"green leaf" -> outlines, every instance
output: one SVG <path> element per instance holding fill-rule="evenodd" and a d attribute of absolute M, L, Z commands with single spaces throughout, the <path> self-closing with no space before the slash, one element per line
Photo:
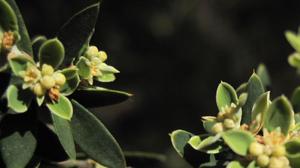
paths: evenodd
<path fill-rule="evenodd" d="M 7 98 L 8 103 L 8 107 L 12 109 L 13 110 L 18 113 L 22 113 L 27 111 L 33 97 L 32 93 L 28 90 L 24 90 L 20 89 L 16 86 L 14 85 L 10 85 L 7 90 L 6 96 Z"/>
<path fill-rule="evenodd" d="M 291 166 L 295 168 L 300 167 L 300 143 L 299 139 L 295 139 L 290 141 L 286 143 L 285 142 L 285 146 L 287 154 L 286 155 L 288 158 Z"/>
<path fill-rule="evenodd" d="M 219 142 L 220 142 L 220 138 L 221 136 L 217 134 L 218 135 L 212 136 L 210 136 L 202 140 L 200 136 L 194 136 L 190 139 L 188 143 L 196 150 L 204 152 L 208 154 L 215 154 L 220 153 L 221 149 L 222 151 L 222 147 Z"/>
<path fill-rule="evenodd" d="M 225 82 L 221 82 L 218 87 L 217 90 L 216 95 L 216 99 L 217 105 L 220 111 L 222 111 L 222 107 L 223 109 L 226 105 L 229 106 L 231 105 L 231 103 L 237 104 L 238 100 L 237 94 L 236 93 L 233 87 L 229 84 Z"/>
<path fill-rule="evenodd" d="M 98 17 L 99 7 L 99 3 L 97 3 L 86 8 L 76 14 L 62 27 L 57 36 L 65 46 L 66 56 L 63 64 L 67 66 L 71 64 L 72 61 L 80 56 L 82 56 L 84 51 L 85 51 L 88 46 L 89 42 L 94 31 L 94 28 Z"/>
<path fill-rule="evenodd" d="M 260 168 L 256 166 L 256 161 L 252 161 L 252 163 L 251 161 L 247 167 L 248 168 Z"/>
<path fill-rule="evenodd" d="M 251 134 L 248 132 L 240 130 L 229 130 L 231 131 L 227 131 L 222 134 L 222 137 L 226 144 L 237 154 L 242 156 L 246 156 L 248 152 L 248 149 L 251 143 L 255 141 L 255 139 L 252 134 Z"/>
<path fill-rule="evenodd" d="M 9 4 L 4 0 L 0 0 L 0 27 L 6 31 L 18 31 L 18 23 L 17 18 L 13 10 Z"/>
<path fill-rule="evenodd" d="M 48 40 L 41 45 L 39 52 L 39 60 L 41 65 L 46 64 L 53 66 L 53 68 L 57 68 L 60 66 L 64 59 L 65 54 L 65 50 L 63 44 L 56 38 Z"/>
<path fill-rule="evenodd" d="M 104 125 L 90 112 L 77 102 L 72 99 L 72 103 L 74 108 L 74 115 L 71 121 L 71 126 L 73 134 L 75 141 L 85 153 L 89 155 L 92 159 L 98 162 L 107 167 L 125 168 L 126 164 L 124 156 L 120 147 L 114 138 Z"/>
<path fill-rule="evenodd" d="M 34 38 L 31 43 L 32 43 L 33 53 L 34 59 L 37 63 L 39 60 L 38 55 L 40 47 L 43 46 L 41 45 L 47 41 L 47 38 L 44 36 L 38 36 Z"/>
<path fill-rule="evenodd" d="M 260 77 L 261 81 L 265 88 L 271 85 L 271 81 L 269 73 L 265 65 L 263 64 L 259 64 L 258 68 L 257 69 L 257 75 Z"/>
<path fill-rule="evenodd" d="M 294 110 L 296 113 L 300 112 L 300 86 L 296 88 L 293 93 L 291 98 L 291 102 Z"/>
<path fill-rule="evenodd" d="M 81 88 L 76 91 L 72 96 L 75 99 L 80 100 L 80 101 L 84 106 L 89 108 L 101 106 L 114 104 L 122 102 L 126 100 L 133 95 L 130 94 L 122 91 L 112 90 L 100 87 L 93 87 L 91 88 Z"/>
<path fill-rule="evenodd" d="M 207 116 L 203 116 L 205 117 L 202 117 L 203 128 L 204 128 L 206 132 L 213 133 L 212 128 L 218 121 L 217 121 L 216 117 Z"/>
<path fill-rule="evenodd" d="M 61 144 L 68 155 L 69 155 L 70 159 L 76 159 L 76 153 L 75 146 L 73 138 L 72 132 L 69 121 L 66 120 L 54 114 L 52 114 L 52 118 L 54 129 L 59 139 Z"/>
<path fill-rule="evenodd" d="M 247 89 L 248 97 L 247 95 L 247 100 L 245 104 L 242 109 L 243 111 L 242 119 L 242 123 L 244 123 L 249 124 L 251 121 L 251 115 L 253 106 L 256 100 L 260 95 L 264 93 L 264 87 L 259 77 L 259 76 L 254 73 L 253 73 L 248 82 Z"/>
<path fill-rule="evenodd" d="M 78 69 L 75 67 L 69 67 L 71 68 L 67 68 L 61 71 L 65 75 L 66 79 L 66 83 L 60 88 L 60 92 L 64 95 L 67 96 L 71 95 L 77 88 L 79 86 L 80 80 L 78 73 Z"/>
<path fill-rule="evenodd" d="M 69 120 L 72 118 L 73 112 L 73 108 L 71 103 L 68 98 L 62 95 L 60 95 L 58 101 L 53 101 L 46 104 L 46 105 L 51 112 L 60 117 L 64 119 Z"/>
<path fill-rule="evenodd" d="M 287 40 L 294 49 L 298 52 L 300 52 L 300 38 L 294 33 L 290 31 L 286 31 L 285 34 L 285 36 Z"/>
<path fill-rule="evenodd" d="M 291 66 L 295 68 L 300 68 L 300 54 L 298 53 L 294 53 L 290 55 L 289 54 L 288 61 L 288 62 L 290 65 Z"/>
<path fill-rule="evenodd" d="M 16 76 L 20 76 L 20 72 L 22 71 L 26 71 L 27 67 L 29 63 L 33 65 L 34 65 L 34 63 L 32 59 L 30 58 L 32 57 L 28 57 L 24 55 L 21 55 L 14 57 L 10 59 L 9 60 L 9 64 L 11 68 L 11 69 Z"/>
<path fill-rule="evenodd" d="M 83 78 L 84 79 L 88 79 L 91 75 L 91 69 L 89 63 L 90 65 L 90 61 L 86 58 L 84 57 L 80 57 L 80 58 L 76 65 L 77 66 L 79 70 L 78 72 L 79 76 Z"/>
<path fill-rule="evenodd" d="M 34 135 L 33 135 L 35 127 L 35 121 L 34 116 L 28 113 L 13 115 L 7 115 L 1 119 L 0 131 L 1 129 L 0 146 L 0 151 L 1 159 L 5 164 L 7 168 L 18 168 L 25 167 L 29 163 L 33 156 L 36 148 L 37 143 Z"/>
<path fill-rule="evenodd" d="M 263 118 L 263 116 L 267 111 L 270 104 L 271 104 L 270 99 L 270 92 L 267 92 L 265 93 L 258 97 L 258 98 L 255 103 L 253 107 L 252 115 L 251 119 L 252 121 L 256 119 L 257 115 L 261 114 L 262 116 Z"/>
<path fill-rule="evenodd" d="M 265 116 L 264 119 L 264 128 L 267 128 L 268 131 L 272 131 L 278 128 L 279 127 L 280 128 L 282 133 L 286 135 L 287 135 L 291 127 L 294 122 L 294 116 L 292 107 L 290 103 L 286 97 L 284 96 L 280 96 L 274 100 L 270 106 L 268 111 L 267 111 Z"/>
<path fill-rule="evenodd" d="M 25 52 L 30 55 L 33 55 L 31 44 L 31 41 L 25 24 L 21 14 L 15 1 L 16 0 L 6 0 L 7 3 L 9 3 L 15 14 L 17 18 L 18 22 L 19 31 L 20 39 L 17 43 L 18 49 Z"/>
<path fill-rule="evenodd" d="M 242 93 L 246 93 L 247 92 L 247 88 L 248 84 L 246 81 L 246 83 L 242 83 L 236 90 L 237 95 L 239 95 L 239 97 Z"/>
<path fill-rule="evenodd" d="M 188 143 L 190 139 L 194 136 L 193 134 L 183 130 L 177 130 L 173 131 L 170 135 L 172 144 L 177 153 L 182 157 L 184 157 L 184 149 L 185 147 Z"/>
<path fill-rule="evenodd" d="M 97 80 L 101 82 L 111 82 L 115 81 L 116 78 L 114 74 L 112 73 L 103 73 L 101 76 L 97 77 Z"/>
<path fill-rule="evenodd" d="M 225 167 L 228 168 L 244 168 L 244 166 L 242 166 L 242 164 L 240 162 L 236 161 L 232 161 Z"/>

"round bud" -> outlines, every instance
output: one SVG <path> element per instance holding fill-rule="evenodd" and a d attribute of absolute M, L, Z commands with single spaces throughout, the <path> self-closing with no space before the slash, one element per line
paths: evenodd
<path fill-rule="evenodd" d="M 223 129 L 223 124 L 221 123 L 216 123 L 212 128 L 212 132 L 216 134 L 219 133 L 223 132 L 224 128 Z"/>
<path fill-rule="evenodd" d="M 223 125 L 224 123 L 224 127 L 228 129 L 231 129 L 235 127 L 235 124 L 233 120 L 231 119 L 225 119 Z"/>
<path fill-rule="evenodd" d="M 256 142 L 252 142 L 254 143 L 251 143 L 249 149 L 249 153 L 253 156 L 258 156 L 263 154 L 264 150 L 264 146 L 261 144 Z"/>
<path fill-rule="evenodd" d="M 43 76 L 48 75 L 52 75 L 54 72 L 54 70 L 52 66 L 51 65 L 43 64 L 42 67 L 42 74 Z"/>
<path fill-rule="evenodd" d="M 61 73 L 55 73 L 53 76 L 54 79 L 56 84 L 60 86 L 64 85 L 66 81 L 66 77 Z"/>
<path fill-rule="evenodd" d="M 281 157 L 279 156 L 284 156 L 286 152 L 285 147 L 281 145 L 278 145 L 274 147 L 272 152 L 272 156 Z"/>
<path fill-rule="evenodd" d="M 225 116 L 225 112 L 224 111 L 220 111 L 217 115 L 217 119 L 220 121 L 224 120 Z"/>
<path fill-rule="evenodd" d="M 33 87 L 33 91 L 36 96 L 39 97 L 43 96 L 45 93 L 45 89 L 40 85 L 42 84 L 38 83 Z"/>
<path fill-rule="evenodd" d="M 267 168 L 284 168 L 285 166 L 285 161 L 284 161 L 277 157 L 271 157 L 269 164 L 269 167 Z"/>
<path fill-rule="evenodd" d="M 90 57 L 88 58 L 95 56 L 97 56 L 98 52 L 99 52 L 97 47 L 95 46 L 90 46 L 86 52 L 87 57 Z"/>
<path fill-rule="evenodd" d="M 269 163 L 270 160 L 269 156 L 268 156 L 264 154 L 260 155 L 256 158 L 258 159 L 256 160 L 259 167 L 266 167 Z"/>
<path fill-rule="evenodd" d="M 41 81 L 41 85 L 46 89 L 49 89 L 55 86 L 55 81 L 53 77 L 51 76 L 47 76 L 49 75 L 42 77 Z"/>
<path fill-rule="evenodd" d="M 103 62 L 107 60 L 107 55 L 105 51 L 99 51 L 99 54 L 98 52 L 99 57 L 101 60 Z"/>
<path fill-rule="evenodd" d="M 266 145 L 265 147 L 264 145 L 264 154 L 270 156 L 272 153 L 272 148 L 271 147 Z"/>

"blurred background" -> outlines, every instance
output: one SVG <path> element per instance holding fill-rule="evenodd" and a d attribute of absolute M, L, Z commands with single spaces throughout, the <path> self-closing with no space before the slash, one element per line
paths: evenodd
<path fill-rule="evenodd" d="M 168 133 L 180 128 L 196 133 L 202 132 L 201 116 L 209 114 L 213 115 L 217 113 L 215 102 L 215 93 L 218 83 L 222 80 L 230 83 L 236 87 L 241 83 L 247 80 L 259 63 L 264 62 L 269 69 L 272 79 L 272 98 L 283 93 L 290 97 L 292 89 L 300 83 L 294 70 L 287 65 L 287 57 L 293 50 L 284 39 L 284 31 L 288 29 L 296 31 L 300 23 L 300 1 L 294 0 L 253 0 L 249 1 L 235 0 L 157 0 L 148 1 L 142 0 L 104 0 L 101 6 L 100 14 L 92 44 L 96 45 L 109 54 L 108 63 L 118 68 L 121 72 L 117 77 L 117 81 L 105 86 L 110 88 L 124 90 L 134 94 L 130 100 L 117 105 L 93 110 L 109 128 L 125 151 L 144 151 L 160 153 L 166 155 L 166 163 L 160 167 L 178 168 L 189 167 L 186 163 L 176 155 L 171 145 Z M 64 22 L 75 13 L 91 3 L 89 0 L 18 0 L 18 4 L 26 22 L 31 36 L 43 34 L 50 38 L 54 36 Z"/>

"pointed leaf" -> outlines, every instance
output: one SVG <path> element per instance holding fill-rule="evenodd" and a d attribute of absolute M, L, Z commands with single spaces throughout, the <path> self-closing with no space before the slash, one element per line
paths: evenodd
<path fill-rule="evenodd" d="M 223 110 L 221 109 L 227 105 L 228 106 L 232 105 L 230 104 L 232 103 L 237 104 L 238 100 L 237 94 L 236 93 L 233 87 L 229 84 L 225 82 L 221 82 L 218 87 L 217 89 L 216 98 L 217 105 L 220 111 Z"/>
<path fill-rule="evenodd" d="M 294 110 L 296 113 L 300 112 L 300 87 L 297 87 L 294 91 L 291 98 L 291 102 Z"/>
<path fill-rule="evenodd" d="M 300 52 L 300 38 L 294 33 L 290 31 L 286 31 L 285 34 L 286 38 L 292 47 L 298 52 Z"/>
<path fill-rule="evenodd" d="M 103 73 L 103 75 L 98 77 L 97 80 L 101 82 L 112 82 L 116 80 L 116 78 L 114 74 L 112 73 Z"/>
<path fill-rule="evenodd" d="M 260 77 L 261 81 L 265 88 L 266 88 L 266 87 L 271 85 L 271 81 L 269 73 L 265 65 L 263 64 L 259 64 L 258 68 L 257 69 L 257 75 Z"/>
<path fill-rule="evenodd" d="M 18 23 L 17 18 L 13 10 L 9 4 L 4 0 L 0 0 L 0 27 L 6 31 L 18 31 Z"/>
<path fill-rule="evenodd" d="M 62 28 L 59 32 L 57 36 L 62 42 L 65 46 L 66 56 L 63 64 L 67 66 L 71 64 L 72 61 L 82 55 L 86 48 L 94 31 L 94 28 L 98 17 L 99 7 L 99 3 L 98 3 L 84 9 L 78 13 L 73 16 Z"/>
<path fill-rule="evenodd" d="M 122 151 L 120 147 L 114 138 L 104 125 L 90 112 L 77 102 L 72 99 L 72 103 L 74 107 L 74 115 L 71 121 L 71 126 L 73 133 L 74 138 L 76 142 L 84 152 L 90 156 L 94 160 L 98 162 L 107 167 L 111 167 L 122 168 L 126 167 L 125 159 L 123 155 Z"/>
<path fill-rule="evenodd" d="M 185 147 L 188 143 L 190 139 L 194 136 L 193 134 L 183 130 L 177 130 L 173 131 L 170 135 L 172 144 L 177 153 L 182 157 L 184 157 L 184 149 Z"/>
<path fill-rule="evenodd" d="M 95 87 L 93 88 L 81 88 L 76 91 L 72 96 L 75 99 L 80 100 L 80 101 L 84 106 L 89 108 L 92 107 L 96 107 L 101 106 L 114 104 L 119 103 L 126 100 L 132 96 L 131 94 L 122 91 L 112 90 L 100 87 Z"/>
<path fill-rule="evenodd" d="M 255 139 L 252 134 L 251 134 L 248 132 L 240 130 L 229 130 L 231 131 L 227 131 L 222 134 L 222 137 L 227 145 L 237 154 L 242 156 L 246 156 L 248 152 L 248 149 L 251 143 L 255 141 Z"/>
<path fill-rule="evenodd" d="M 259 77 L 259 76 L 254 73 L 253 73 L 248 82 L 247 89 L 248 97 L 247 95 L 247 100 L 245 104 L 242 109 L 243 109 L 242 123 L 244 123 L 249 124 L 251 121 L 251 114 L 253 106 L 256 100 L 260 95 L 264 93 L 264 87 Z"/>
<path fill-rule="evenodd" d="M 69 120 L 72 118 L 73 112 L 73 108 L 71 103 L 68 98 L 62 95 L 61 94 L 57 102 L 53 101 L 46 104 L 46 105 L 51 112 L 60 117 L 64 119 Z"/>
<path fill-rule="evenodd" d="M 16 0 L 6 0 L 7 3 L 9 3 L 15 14 L 16 15 L 19 29 L 20 40 L 17 43 L 17 45 L 20 50 L 25 52 L 30 55 L 33 55 L 31 44 L 31 41 L 25 24 L 21 14 L 15 1 Z"/>
<path fill-rule="evenodd" d="M 13 110 L 18 113 L 22 113 L 27 111 L 33 97 L 32 93 L 28 90 L 24 90 L 20 89 L 14 85 L 10 85 L 7 90 L 7 95 L 6 93 L 8 103 L 8 107 L 12 109 Z"/>
<path fill-rule="evenodd" d="M 265 93 L 258 97 L 258 98 L 255 103 L 253 107 L 252 115 L 251 119 L 252 121 L 256 119 L 257 115 L 262 114 L 262 118 L 263 116 L 267 111 L 270 103 L 270 92 L 267 92 Z"/>
<path fill-rule="evenodd" d="M 284 96 L 280 96 L 274 100 L 270 106 L 268 111 L 267 111 L 265 116 L 264 119 L 264 128 L 266 128 L 269 130 L 267 131 L 272 131 L 278 128 L 279 127 L 280 128 L 282 133 L 286 135 L 287 135 L 291 127 L 294 122 L 294 115 L 292 107 L 290 103 L 286 97 Z"/>
<path fill-rule="evenodd" d="M 39 60 L 41 65 L 46 64 L 53 66 L 53 68 L 58 68 L 64 59 L 65 54 L 65 50 L 63 44 L 56 38 L 48 40 L 41 45 L 39 52 Z"/>
<path fill-rule="evenodd" d="M 75 146 L 71 129 L 69 121 L 66 120 L 54 114 L 52 114 L 52 119 L 54 128 L 57 135 L 59 139 L 61 144 L 68 155 L 69 155 L 70 159 L 76 159 L 76 153 Z"/>

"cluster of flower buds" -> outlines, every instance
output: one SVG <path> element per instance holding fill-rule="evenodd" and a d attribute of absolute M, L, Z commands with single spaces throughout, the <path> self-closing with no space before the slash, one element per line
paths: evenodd
<path fill-rule="evenodd" d="M 119 73 L 119 71 L 115 68 L 112 66 L 107 65 L 105 62 L 107 59 L 107 55 L 105 51 L 99 51 L 97 47 L 95 46 L 89 46 L 84 56 L 88 59 L 88 60 L 87 64 L 89 65 L 91 73 L 89 77 L 88 78 L 89 83 L 91 84 L 93 83 L 93 79 L 94 77 L 99 78 L 105 75 L 106 74 L 110 74 Z"/>
<path fill-rule="evenodd" d="M 2 40 L 0 41 L 1 43 L 1 49 L 7 52 L 8 51 L 10 51 L 15 44 L 18 38 L 18 37 L 17 33 L 15 33 L 11 31 L 6 31 L 8 32 L 3 32 L 2 36 Z"/>
<path fill-rule="evenodd" d="M 250 157 L 254 159 L 259 167 L 264 168 L 290 168 L 289 160 L 288 159 L 285 155 L 286 155 L 286 150 L 284 145 L 285 137 L 285 136 L 280 133 L 281 132 L 275 131 L 268 133 L 265 129 L 264 131 L 264 136 L 262 137 L 258 137 L 258 141 L 254 142 L 250 145 L 249 150 Z"/>
<path fill-rule="evenodd" d="M 217 118 L 217 122 L 212 128 L 212 132 L 217 133 L 218 133 L 235 128 L 239 127 L 239 119 L 237 115 L 236 114 L 238 110 L 237 106 L 233 103 L 229 106 L 225 105 L 227 106 L 223 107 L 222 109 L 218 114 L 216 120 Z"/>
<path fill-rule="evenodd" d="M 43 64 L 40 70 L 36 65 L 28 63 L 26 71 L 22 71 L 20 75 L 22 76 L 24 81 L 23 88 L 24 89 L 30 88 L 37 97 L 41 97 L 45 95 L 48 91 L 49 97 L 53 100 L 58 100 L 60 92 L 59 93 L 59 88 L 64 85 L 66 81 L 66 77 L 60 72 L 55 72 L 52 66 L 51 65 Z"/>

